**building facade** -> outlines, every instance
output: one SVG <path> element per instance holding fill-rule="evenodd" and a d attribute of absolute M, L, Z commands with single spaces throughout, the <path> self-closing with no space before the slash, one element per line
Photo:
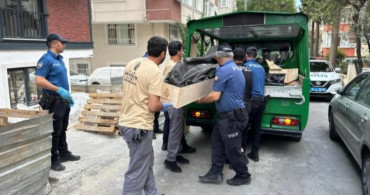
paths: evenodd
<path fill-rule="evenodd" d="M 35 68 L 38 60 L 47 51 L 46 38 L 49 33 L 58 33 L 69 41 L 63 54 L 65 64 L 68 70 L 71 64 L 88 64 L 91 60 L 93 52 L 93 47 L 91 29 L 91 17 L 90 0 L 75 0 L 71 1 L 49 0 L 0 0 L 0 7 L 0 93 L 2 94 L 0 98 L 0 108 L 15 108 L 23 106 L 37 105 L 42 91 L 36 85 L 34 80 L 35 76 Z"/>
<path fill-rule="evenodd" d="M 181 40 L 180 32 L 177 23 L 186 24 L 187 20 L 198 19 L 204 16 L 211 16 L 217 14 L 217 1 L 213 0 L 118 0 L 92 0 L 92 26 L 94 45 L 94 55 L 91 69 L 93 70 L 99 67 L 116 66 L 125 66 L 131 60 L 141 56 L 146 52 L 147 42 L 150 37 L 155 36 L 161 36 L 170 41 L 175 40 Z"/>

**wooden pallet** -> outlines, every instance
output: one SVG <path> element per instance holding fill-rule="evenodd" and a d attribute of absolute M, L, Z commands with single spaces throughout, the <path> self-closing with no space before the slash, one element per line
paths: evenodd
<path fill-rule="evenodd" d="M 117 134 L 118 125 L 119 113 L 121 111 L 122 101 L 122 93 L 111 93 L 103 94 L 93 93 L 89 95 L 90 98 L 84 108 L 78 120 L 79 121 L 75 128 L 79 130 L 94 132 L 110 134 Z"/>
<path fill-rule="evenodd" d="M 5 126 L 9 124 L 8 122 L 8 118 L 10 117 L 17 118 L 33 118 L 43 116 L 48 114 L 48 111 L 46 110 L 27 110 L 11 109 L 3 108 L 5 109 L 0 109 L 0 126 Z"/>

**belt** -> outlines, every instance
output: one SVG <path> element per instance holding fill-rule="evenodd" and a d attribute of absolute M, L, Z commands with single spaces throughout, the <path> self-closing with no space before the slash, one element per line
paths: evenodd
<path fill-rule="evenodd" d="M 263 101 L 264 100 L 264 96 L 252 96 L 251 100 L 254 101 Z"/>
<path fill-rule="evenodd" d="M 237 107 L 239 108 L 235 108 L 233 111 L 229 112 L 221 113 L 217 113 L 218 118 L 225 119 L 229 119 L 234 118 L 238 116 L 245 116 L 243 115 L 247 114 L 247 110 L 246 107 Z"/>

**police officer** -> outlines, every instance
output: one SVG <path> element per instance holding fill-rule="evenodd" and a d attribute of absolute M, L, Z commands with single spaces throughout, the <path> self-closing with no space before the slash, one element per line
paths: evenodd
<path fill-rule="evenodd" d="M 245 79 L 242 72 L 232 60 L 233 54 L 231 47 L 226 44 L 218 47 L 216 54 L 216 58 L 219 65 L 216 70 L 216 74 L 212 92 L 206 96 L 197 101 L 197 103 L 208 103 L 215 102 L 217 113 L 217 122 L 212 133 L 211 139 L 212 155 L 212 166 L 208 173 L 203 176 L 199 176 L 199 181 L 206 183 L 221 183 L 223 179 L 222 172 L 226 157 L 229 161 L 236 174 L 233 178 L 227 180 L 227 184 L 232 185 L 250 184 L 251 178 L 246 165 L 246 157 L 245 157 L 241 147 L 242 139 L 242 133 L 247 124 L 247 111 L 244 105 L 244 101 Z"/>
<path fill-rule="evenodd" d="M 251 107 L 252 88 L 253 86 L 253 76 L 252 72 L 249 68 L 244 65 L 246 58 L 246 53 L 244 49 L 239 47 L 240 48 L 235 48 L 233 52 L 234 53 L 234 57 L 233 58 L 235 63 L 242 71 L 244 75 L 246 82 L 246 87 L 244 101 L 246 107 L 248 112 L 248 117 L 247 121 L 249 122 Z M 247 134 L 247 127 L 243 132 L 242 148 L 243 148 L 244 152 L 246 148 Z"/>
<path fill-rule="evenodd" d="M 160 111 L 166 111 L 171 104 L 162 104 L 160 101 L 163 79 L 162 71 L 158 67 L 165 59 L 168 41 L 161 37 L 155 36 L 149 39 L 147 47 L 148 55 L 146 58 L 140 58 L 130 61 L 126 67 L 123 79 L 123 85 L 122 110 L 118 121 L 120 133 L 128 145 L 130 160 L 128 170 L 126 171 L 122 194 L 134 194 L 140 195 L 144 189 L 146 194 L 157 195 L 158 193 L 155 183 L 153 170 L 154 156 L 152 144 L 154 113 Z"/>
<path fill-rule="evenodd" d="M 36 79 L 35 77 L 36 84 L 42 87 L 42 97 L 40 101 L 40 106 L 45 110 L 49 110 L 49 113 L 54 113 L 53 118 L 52 149 L 51 147 L 51 169 L 55 171 L 62 171 L 66 168 L 60 163 L 62 162 L 79 160 L 80 156 L 73 155 L 68 149 L 68 146 L 66 140 L 66 131 L 68 126 L 68 122 L 70 109 L 73 106 L 74 102 L 70 95 L 67 74 L 67 70 L 63 61 L 63 57 L 59 54 L 64 51 L 67 40 L 62 38 L 59 34 L 48 34 L 46 44 L 48 47 L 48 51 L 39 59 L 36 69 Z"/>
<path fill-rule="evenodd" d="M 250 120 L 253 137 L 252 135 L 252 145 L 251 152 L 247 154 L 248 157 L 257 163 L 259 160 L 259 156 L 258 154 L 260 142 L 260 130 L 262 114 L 264 109 L 265 104 L 264 99 L 265 77 L 265 70 L 261 65 L 256 62 L 257 51 L 256 47 L 252 46 L 247 48 L 246 53 L 246 57 L 247 61 L 244 65 L 252 70 L 253 78 L 252 96 L 251 100 L 252 104 L 251 103 L 252 107 L 250 115 Z"/>

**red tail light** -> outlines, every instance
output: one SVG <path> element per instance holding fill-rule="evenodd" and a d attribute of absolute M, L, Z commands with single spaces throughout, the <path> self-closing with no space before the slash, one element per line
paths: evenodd
<path fill-rule="evenodd" d="M 193 118 L 200 119 L 207 119 L 211 118 L 211 116 L 210 111 L 195 110 L 190 112 L 190 116 Z"/>
<path fill-rule="evenodd" d="M 284 126 L 297 126 L 299 122 L 300 121 L 296 119 L 291 117 L 273 117 L 272 120 L 272 124 Z"/>

